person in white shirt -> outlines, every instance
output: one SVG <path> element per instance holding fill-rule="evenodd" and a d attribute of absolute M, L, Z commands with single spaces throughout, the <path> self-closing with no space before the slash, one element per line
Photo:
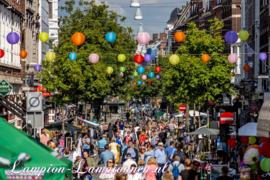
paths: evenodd
<path fill-rule="evenodd" d="M 135 164 L 137 167 L 137 163 L 133 160 L 131 159 L 132 157 L 130 153 L 127 153 L 127 160 L 123 163 L 123 167 L 121 168 L 130 168 L 131 166 L 131 165 Z"/>
<path fill-rule="evenodd" d="M 134 127 L 135 134 L 137 139 L 138 139 L 137 134 L 138 129 L 139 131 L 140 125 L 139 127 L 138 123 L 136 123 L 136 127 Z"/>
<path fill-rule="evenodd" d="M 143 173 L 138 173 L 137 170 L 137 166 L 134 164 L 133 163 L 130 167 L 130 174 L 129 172 L 127 180 L 139 180 L 143 179 L 142 174 Z"/>

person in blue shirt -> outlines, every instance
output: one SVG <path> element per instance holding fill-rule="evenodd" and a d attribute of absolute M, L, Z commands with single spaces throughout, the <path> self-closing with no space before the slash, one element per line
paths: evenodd
<path fill-rule="evenodd" d="M 109 146 L 107 143 L 104 147 L 105 151 L 100 154 L 100 157 L 98 163 L 99 165 L 102 161 L 102 167 L 105 167 L 105 165 L 109 159 L 112 159 L 114 162 L 115 160 L 114 154 L 109 150 Z"/>
<path fill-rule="evenodd" d="M 170 145 L 168 148 L 166 148 L 165 152 L 167 161 L 170 165 L 171 161 L 170 159 L 173 159 L 173 156 L 176 150 L 176 148 L 174 146 L 174 142 L 172 141 L 171 140 Z"/>
<path fill-rule="evenodd" d="M 164 149 L 164 145 L 161 141 L 160 143 L 159 141 L 157 150 L 155 150 L 155 158 L 157 161 L 158 166 L 161 170 L 156 176 L 157 180 L 161 180 L 162 174 L 163 174 L 162 171 L 165 171 L 163 169 L 166 163 L 166 157 Z"/>
<path fill-rule="evenodd" d="M 84 134 L 84 138 L 82 140 L 83 147 L 83 151 L 86 151 L 88 154 L 89 156 L 90 152 L 90 137 L 89 139 L 88 134 Z"/>
<path fill-rule="evenodd" d="M 105 145 L 107 144 L 106 136 L 105 133 L 102 137 L 102 139 L 98 141 L 98 153 L 101 154 L 104 150 Z"/>

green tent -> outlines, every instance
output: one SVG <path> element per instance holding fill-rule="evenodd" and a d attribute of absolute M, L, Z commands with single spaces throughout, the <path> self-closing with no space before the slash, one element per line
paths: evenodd
<path fill-rule="evenodd" d="M 16 166 L 15 173 L 22 171 L 24 169 L 28 170 L 29 173 L 23 173 L 15 174 L 10 172 L 13 167 L 4 167 L 0 168 L 0 180 L 13 179 L 33 179 L 64 180 L 66 173 L 71 179 L 72 162 L 65 158 L 61 156 L 56 157 L 57 153 L 52 152 L 48 147 L 40 145 L 42 144 L 36 141 L 30 136 L 21 130 L 18 129 L 4 120 L 3 118 L 0 118 L 0 128 L 1 126 L 0 134 L 0 145 L 5 147 L 7 149 L 13 151 L 4 158 L 9 158 L 14 155 L 24 153 L 30 155 L 30 159 L 26 162 L 24 162 L 22 166 Z M 49 173 L 40 174 L 38 177 L 38 171 L 44 170 L 46 167 L 46 173 L 49 169 Z M 51 173 L 52 170 L 56 171 L 56 173 Z M 30 174 L 29 171 L 35 171 Z M 64 169 L 67 171 L 62 171 Z"/>
<path fill-rule="evenodd" d="M 165 114 L 165 112 L 159 112 L 155 114 L 154 117 L 164 116 L 162 115 Z"/>

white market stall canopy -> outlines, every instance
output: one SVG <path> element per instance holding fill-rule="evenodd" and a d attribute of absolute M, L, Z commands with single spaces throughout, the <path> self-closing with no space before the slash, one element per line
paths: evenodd
<path fill-rule="evenodd" d="M 77 119 L 83 122 L 96 127 L 100 126 L 100 124 L 94 123 L 90 121 L 83 119 L 79 117 L 77 117 Z"/>
<path fill-rule="evenodd" d="M 257 123 L 251 122 L 252 123 L 248 123 L 243 126 L 240 129 L 239 127 L 238 134 L 240 136 L 249 136 L 258 137 L 257 132 Z M 234 132 L 229 135 L 234 135 L 237 133 L 235 132 Z"/>
<path fill-rule="evenodd" d="M 202 112 L 199 114 L 199 111 L 195 111 L 195 115 L 197 118 L 200 114 L 201 117 L 207 117 L 207 114 Z M 184 113 L 182 112 L 176 115 L 173 116 L 175 117 L 184 117 Z M 189 113 L 190 117 L 193 117 L 194 113 L 194 110 L 189 110 Z M 209 116 L 211 116 L 210 114 Z"/>

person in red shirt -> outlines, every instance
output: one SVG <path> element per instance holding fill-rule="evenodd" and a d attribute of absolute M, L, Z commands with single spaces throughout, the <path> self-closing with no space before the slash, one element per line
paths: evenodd
<path fill-rule="evenodd" d="M 146 134 L 144 129 L 140 135 L 139 139 L 140 147 L 141 145 L 146 139 Z"/>

